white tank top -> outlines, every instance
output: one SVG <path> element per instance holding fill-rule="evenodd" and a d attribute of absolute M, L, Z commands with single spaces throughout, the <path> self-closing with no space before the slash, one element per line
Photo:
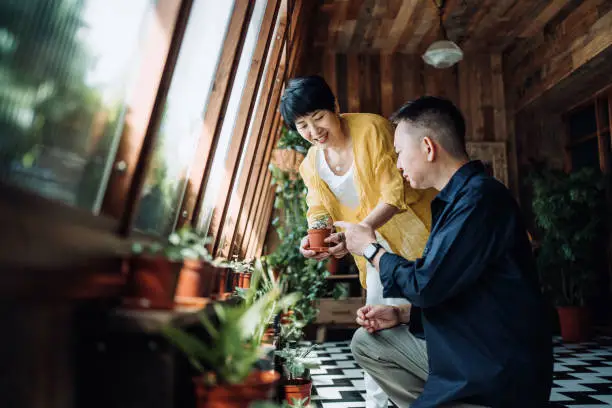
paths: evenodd
<path fill-rule="evenodd" d="M 322 150 L 317 150 L 317 165 L 319 174 L 322 180 L 326 182 L 332 192 L 341 204 L 351 209 L 356 210 L 359 206 L 359 196 L 357 192 L 356 184 L 354 178 L 354 162 L 346 173 L 340 176 L 333 173 L 333 172 L 326 161 Z"/>

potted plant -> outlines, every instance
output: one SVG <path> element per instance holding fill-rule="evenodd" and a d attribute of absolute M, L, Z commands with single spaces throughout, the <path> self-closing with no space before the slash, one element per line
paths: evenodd
<path fill-rule="evenodd" d="M 309 240 L 310 249 L 317 252 L 322 252 L 326 251 L 329 245 L 323 241 L 330 236 L 331 232 L 331 227 L 329 221 L 329 217 L 326 215 L 316 217 L 309 222 L 308 236 Z"/>
<path fill-rule="evenodd" d="M 530 178 L 533 186 L 533 210 L 536 223 L 543 235 L 538 243 L 537 259 L 540 278 L 544 291 L 551 296 L 557 306 L 562 336 L 564 340 L 569 342 L 587 340 L 589 332 L 587 301 L 597 288 L 599 272 L 602 260 L 605 225 L 605 203 L 603 178 L 599 172 L 593 169 L 585 169 L 568 174 L 561 171 L 541 170 L 532 174 Z"/>
<path fill-rule="evenodd" d="M 312 387 L 312 380 L 310 376 L 310 369 L 319 367 L 319 363 L 308 356 L 316 346 L 313 345 L 308 347 L 303 347 L 297 348 L 287 347 L 275 353 L 283 360 L 283 377 L 286 400 L 291 405 L 294 399 L 299 401 L 306 400 L 306 404 L 310 403 L 310 399 Z"/>
<path fill-rule="evenodd" d="M 169 235 L 166 244 L 155 242 L 146 244 L 138 242 L 133 244 L 132 249 L 133 254 L 129 261 L 130 268 L 128 290 L 128 298 L 137 299 L 137 306 L 153 308 L 173 308 L 175 295 L 185 297 L 210 296 L 216 283 L 216 272 L 215 263 L 205 247 L 209 242 L 208 238 L 200 236 L 189 228 L 183 228 Z"/>
<path fill-rule="evenodd" d="M 230 262 L 225 265 L 233 271 L 235 279 L 234 281 L 235 287 L 240 288 L 249 288 L 251 279 L 251 274 L 253 270 L 253 261 L 238 260 L 238 256 L 234 256 L 234 259 Z"/>
<path fill-rule="evenodd" d="M 261 344 L 263 333 L 270 316 L 294 304 L 299 298 L 299 294 L 284 295 L 279 288 L 274 288 L 257 298 L 254 289 L 245 294 L 245 302 L 230 306 L 218 303 L 213 305 L 216 319 L 216 324 L 204 312 L 199 315 L 202 326 L 209 337 L 209 341 L 205 342 L 192 334 L 172 326 L 165 327 L 163 332 L 170 342 L 182 350 L 201 375 L 194 379 L 198 408 L 247 408 L 251 402 L 266 400 L 270 398 L 279 375 L 273 371 L 260 371 L 255 369 L 255 364 L 262 356 L 263 351 Z M 254 275 L 254 280 L 259 279 Z"/>

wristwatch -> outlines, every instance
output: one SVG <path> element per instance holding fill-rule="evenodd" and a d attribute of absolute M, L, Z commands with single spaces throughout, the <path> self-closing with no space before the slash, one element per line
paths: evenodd
<path fill-rule="evenodd" d="M 373 263 L 373 261 L 376 256 L 381 249 L 385 249 L 378 243 L 370 243 L 364 250 L 364 254 L 363 252 L 364 257 L 369 261 L 367 262 Z"/>

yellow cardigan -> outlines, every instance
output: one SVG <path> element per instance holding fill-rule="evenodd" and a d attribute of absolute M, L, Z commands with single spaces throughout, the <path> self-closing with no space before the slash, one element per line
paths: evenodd
<path fill-rule="evenodd" d="M 378 231 L 389 244 L 393 252 L 409 259 L 415 259 L 421 256 L 431 229 L 431 216 L 430 203 L 437 193 L 435 189 L 420 191 L 412 189 L 402 176 L 396 167 L 397 158 L 393 144 L 393 131 L 391 125 L 385 118 L 372 114 L 357 113 L 341 115 L 347 122 L 353 144 L 354 162 L 354 179 L 360 200 L 360 204 L 356 211 L 340 204 L 325 182 L 319 177 L 316 161 L 318 146 L 312 146 L 300 167 L 300 173 L 308 189 L 307 199 L 309 220 L 321 215 L 329 215 L 333 221 L 346 221 L 356 223 L 361 221 L 381 202 L 393 205 L 401 211 L 385 224 Z M 355 260 L 359 270 L 361 286 L 366 287 L 366 258 L 356 256 Z"/>

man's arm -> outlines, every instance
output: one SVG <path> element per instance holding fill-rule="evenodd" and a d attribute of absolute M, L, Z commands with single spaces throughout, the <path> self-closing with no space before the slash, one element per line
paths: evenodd
<path fill-rule="evenodd" d="M 450 214 L 443 227 L 432 236 L 428 253 L 422 258 L 411 261 L 390 253 L 378 253 L 374 263 L 380 273 L 384 297 L 404 297 L 410 300 L 413 305 L 424 308 L 435 306 L 471 286 L 480 276 L 490 262 L 499 256 L 507 239 L 508 224 L 514 215 L 503 211 L 504 205 L 496 205 L 489 198 L 481 198 L 458 204 Z"/>

